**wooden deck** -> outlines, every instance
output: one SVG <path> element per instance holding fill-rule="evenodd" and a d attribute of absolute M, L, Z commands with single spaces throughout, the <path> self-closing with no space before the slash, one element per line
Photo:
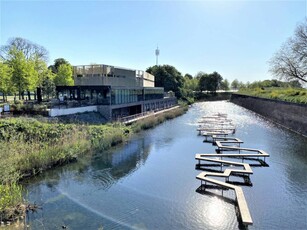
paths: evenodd
<path fill-rule="evenodd" d="M 219 185 L 219 186 L 234 190 L 236 195 L 236 199 L 237 201 L 238 207 L 242 221 L 243 224 L 246 225 L 252 225 L 253 223 L 252 217 L 251 216 L 249 210 L 243 191 L 241 187 L 220 181 L 215 179 L 204 177 L 203 177 L 200 175 L 199 174 L 196 178 L 202 181 L 208 182 L 214 184 Z"/>
<path fill-rule="evenodd" d="M 217 141 L 215 142 L 219 152 L 226 150 L 231 151 L 239 151 L 239 155 L 243 156 L 243 155 L 251 157 L 263 157 L 265 162 L 266 157 L 269 157 L 269 154 L 264 151 L 259 149 L 245 148 L 240 147 L 236 146 L 233 146 L 223 145 L 223 141 Z M 241 152 L 252 152 L 257 154 L 241 154 Z M 223 154 L 224 157 L 227 154 Z M 231 155 L 233 155 L 232 153 Z M 238 155 L 237 153 L 236 155 Z"/>
<path fill-rule="evenodd" d="M 259 159 L 259 157 L 263 157 L 264 159 L 270 155 L 261 149 L 245 148 L 239 146 L 244 142 L 238 138 L 228 136 L 235 133 L 235 127 L 230 119 L 228 119 L 226 114 L 221 115 L 217 114 L 212 116 L 203 117 L 203 120 L 199 121 L 199 123 L 205 123 L 196 130 L 206 138 L 203 142 L 207 142 L 209 137 L 213 144 L 217 146 L 217 153 L 199 153 L 195 155 L 195 159 L 199 161 L 196 166 L 205 166 L 200 162 L 204 161 L 217 163 L 215 166 L 220 164 L 222 170 L 222 166 L 231 166 L 243 167 L 243 169 L 228 168 L 221 172 L 212 172 L 204 171 L 197 175 L 196 178 L 201 181 L 201 186 L 203 182 L 212 184 L 229 189 L 234 190 L 238 207 L 242 222 L 245 226 L 252 225 L 253 221 L 251 216 L 249 210 L 242 188 L 236 185 L 228 183 L 230 175 L 235 175 L 242 174 L 243 176 L 247 176 L 253 174 L 250 163 L 243 163 L 243 160 L 247 158 L 250 160 L 257 160 L 263 163 L 259 166 L 268 166 L 266 163 Z M 234 161 L 224 160 L 223 158 L 242 158 L 242 163 Z M 225 182 L 211 177 L 220 177 L 225 178 Z M 224 151 L 230 151 L 233 153 L 224 153 Z"/>

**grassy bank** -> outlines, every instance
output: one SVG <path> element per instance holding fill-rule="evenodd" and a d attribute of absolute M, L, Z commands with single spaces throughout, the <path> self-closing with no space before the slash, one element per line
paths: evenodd
<path fill-rule="evenodd" d="M 51 123 L 46 123 L 27 118 L 9 118 L 0 120 L 0 157 L 1 161 L 0 166 L 0 220 L 13 220 L 19 214 L 18 210 L 22 202 L 21 195 L 22 189 L 18 182 L 25 177 L 33 176 L 49 168 L 55 167 L 76 160 L 81 154 L 90 154 L 92 150 L 98 149 L 101 150 L 109 148 L 124 140 L 130 133 L 130 128 L 120 124 L 96 125 L 90 126 L 82 125 Z M 10 191 L 6 193 L 2 191 Z"/>
<path fill-rule="evenodd" d="M 87 154 L 91 154 L 92 151 L 100 150 L 104 150 L 124 141 L 132 134 L 155 126 L 166 120 L 171 119 L 185 113 L 187 107 L 185 106 L 154 116 L 145 119 L 128 126 L 118 123 L 99 125 L 70 124 L 54 123 L 44 122 L 29 118 L 14 118 L 0 119 L 0 217 L 1 221 L 6 220 L 13 220 L 20 215 L 20 207 L 22 207 L 22 187 L 17 183 L 22 179 L 26 177 L 33 176 L 45 170 L 77 160 L 80 155 Z"/>
<path fill-rule="evenodd" d="M 290 102 L 303 104 L 307 104 L 307 89 L 295 88 L 277 88 L 271 87 L 273 88 L 252 88 L 242 89 L 241 88 L 239 92 L 236 93 L 251 96 L 278 100 Z"/>

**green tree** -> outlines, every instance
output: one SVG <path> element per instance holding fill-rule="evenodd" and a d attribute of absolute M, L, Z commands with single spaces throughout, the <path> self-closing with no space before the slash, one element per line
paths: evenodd
<path fill-rule="evenodd" d="M 70 86 L 74 85 L 73 75 L 72 73 L 72 69 L 70 65 L 68 64 L 61 64 L 58 69 L 58 73 L 56 75 L 54 79 L 54 82 L 56 86 Z"/>
<path fill-rule="evenodd" d="M 51 69 L 52 72 L 56 74 L 57 74 L 60 66 L 64 64 L 66 64 L 70 65 L 70 64 L 66 59 L 62 58 L 58 58 L 54 60 L 54 64 L 49 66 L 48 69 Z"/>
<path fill-rule="evenodd" d="M 198 89 L 198 79 L 194 78 L 190 75 L 186 74 L 184 77 L 184 81 L 182 89 L 181 87 L 182 97 L 185 99 L 189 102 L 192 103 L 194 100 L 194 94 Z"/>
<path fill-rule="evenodd" d="M 229 90 L 230 87 L 228 86 L 230 85 L 228 80 L 226 79 L 224 79 L 221 83 L 220 88 L 221 90 L 225 90 L 225 91 Z"/>
<path fill-rule="evenodd" d="M 3 101 L 7 101 L 7 95 L 10 91 L 11 87 L 11 79 L 12 69 L 7 64 L 2 61 L 0 61 L 0 92 L 2 92 L 3 97 Z"/>
<path fill-rule="evenodd" d="M 50 97 L 54 97 L 56 93 L 56 88 L 55 84 L 53 80 L 47 77 L 47 78 L 44 79 L 42 83 L 42 92 L 43 96 L 47 98 L 48 99 L 50 99 Z"/>
<path fill-rule="evenodd" d="M 236 78 L 235 80 L 233 80 L 231 84 L 231 88 L 235 90 L 239 89 L 239 82 Z"/>
<path fill-rule="evenodd" d="M 201 91 L 209 91 L 215 93 L 220 87 L 222 80 L 223 80 L 222 76 L 218 73 L 216 72 L 214 72 L 210 74 L 203 74 L 200 78 L 199 83 L 199 87 Z"/>
<path fill-rule="evenodd" d="M 40 81 L 40 86 L 42 90 L 42 96 L 48 99 L 55 97 L 56 93 L 56 87 L 54 81 L 56 75 L 51 71 L 52 70 L 47 68 L 40 74 L 42 74 L 41 83 Z"/>
<path fill-rule="evenodd" d="M 184 75 L 184 78 L 189 78 L 190 80 L 193 79 L 193 76 L 187 73 Z"/>
<path fill-rule="evenodd" d="M 35 91 L 37 86 L 41 86 L 43 78 L 43 72 L 46 71 L 46 63 L 48 60 L 48 51 L 44 47 L 34 43 L 24 38 L 17 37 L 9 40 L 8 44 L 0 47 L 0 55 L 11 67 L 13 69 L 14 77 L 12 77 L 13 85 L 18 87 L 16 89 L 23 98 L 24 89 L 28 91 L 28 97 L 30 100 L 30 91 Z M 17 59 L 22 65 L 18 67 L 18 63 Z M 17 76 L 18 73 L 22 74 L 21 76 Z M 16 83 L 15 80 L 19 80 Z"/>
<path fill-rule="evenodd" d="M 36 71 L 35 70 L 35 65 L 33 61 L 31 60 L 27 60 L 24 55 L 23 52 L 20 51 L 15 48 L 13 48 L 9 53 L 10 58 L 9 58 L 7 62 L 10 67 L 11 67 L 12 71 L 12 77 L 11 77 L 13 88 L 14 89 L 19 93 L 19 99 L 23 98 L 24 94 L 24 91 L 29 91 L 35 89 L 38 79 L 38 75 Z"/>
<path fill-rule="evenodd" d="M 155 76 L 155 87 L 164 87 L 165 92 L 166 91 L 173 91 L 178 98 L 182 98 L 182 89 L 184 81 L 183 77 L 179 71 L 174 67 L 169 65 L 158 65 L 160 66 L 155 65 L 155 66 L 150 67 L 145 71 Z"/>
<path fill-rule="evenodd" d="M 208 90 L 207 86 L 209 83 L 209 81 L 208 74 L 200 72 L 196 75 L 197 80 L 198 78 L 199 80 L 199 87 L 198 87 L 200 91 L 204 91 Z"/>
<path fill-rule="evenodd" d="M 246 88 L 246 84 L 244 82 L 240 81 L 238 85 L 238 88 L 241 89 Z"/>
<path fill-rule="evenodd" d="M 209 91 L 216 92 L 220 87 L 221 83 L 223 79 L 221 75 L 217 72 L 216 71 L 211 74 L 209 74 L 210 81 L 209 90 Z"/>

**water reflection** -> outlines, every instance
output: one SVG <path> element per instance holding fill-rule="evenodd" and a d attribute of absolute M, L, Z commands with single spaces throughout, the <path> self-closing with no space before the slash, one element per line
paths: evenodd
<path fill-rule="evenodd" d="M 136 170 L 143 165 L 144 165 L 150 152 L 150 142 L 144 138 L 140 138 L 129 142 L 123 147 L 117 149 L 117 151 L 113 151 L 106 154 L 97 154 L 91 161 L 91 170 L 90 175 L 83 175 L 86 177 L 90 176 L 93 180 L 92 183 L 96 186 L 106 189 L 119 180 L 130 174 Z"/>

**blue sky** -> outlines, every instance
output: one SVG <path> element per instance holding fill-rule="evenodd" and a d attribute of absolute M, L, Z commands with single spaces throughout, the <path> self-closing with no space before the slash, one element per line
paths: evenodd
<path fill-rule="evenodd" d="M 160 49 L 159 64 L 169 64 L 175 66 L 180 72 L 194 75 L 199 71 L 209 72 L 217 71 L 225 78 L 231 81 L 236 78 L 244 82 L 273 78 L 268 72 L 268 61 L 286 39 L 292 35 L 297 24 L 303 21 L 306 16 L 306 0 L 295 1 L 153 1 L 28 1 L 0 0 L 0 45 L 6 44 L 8 39 L 12 37 L 22 37 L 44 46 L 49 52 L 50 59 L 49 64 L 55 59 L 61 57 L 66 59 L 73 65 L 89 64 L 93 63 L 102 64 L 107 64 L 135 69 L 144 69 L 155 64 L 155 51 L 157 44 Z"/>

